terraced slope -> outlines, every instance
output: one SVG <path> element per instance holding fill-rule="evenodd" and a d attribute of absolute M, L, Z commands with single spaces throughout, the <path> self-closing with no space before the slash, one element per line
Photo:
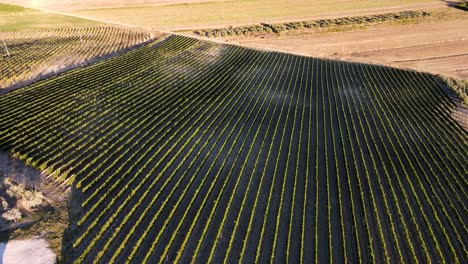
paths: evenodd
<path fill-rule="evenodd" d="M 354 262 L 365 261 L 394 263 L 467 262 L 467 173 L 468 135 L 449 115 L 455 107 L 430 75 L 390 68 L 323 60 L 198 41 L 191 38 L 172 36 L 164 40 L 117 57 L 12 92 L 0 97 L 0 143 L 2 148 L 33 165 L 76 187 L 74 199 L 80 199 L 81 211 L 71 226 L 69 247 L 64 254 L 76 263 L 169 262 L 276 262 Z"/>
<path fill-rule="evenodd" d="M 0 66 L 0 89 L 23 86 L 26 83 L 70 69 L 128 49 L 151 39 L 151 35 L 147 33 L 116 27 L 100 26 L 102 27 L 69 28 L 41 30 L 24 32 L 0 32 Z"/>

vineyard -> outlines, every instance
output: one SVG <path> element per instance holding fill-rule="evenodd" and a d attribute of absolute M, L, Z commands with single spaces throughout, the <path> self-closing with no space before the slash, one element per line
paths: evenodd
<path fill-rule="evenodd" d="M 0 45 L 1 55 L 0 62 L 1 66 L 0 73 L 0 93 L 2 89 L 22 86 L 26 83 L 31 82 L 44 77 L 54 75 L 68 69 L 86 64 L 128 49 L 145 42 L 151 39 L 150 34 L 122 28 L 102 26 L 96 27 L 51 29 L 23 32 L 0 32 Z"/>
<path fill-rule="evenodd" d="M 71 262 L 81 263 L 234 262 L 315 263 L 341 262 L 404 263 L 466 263 L 468 259 L 468 162 L 468 134 L 450 117 L 454 105 L 431 75 L 385 67 L 317 59 L 206 42 L 179 36 L 171 36 L 124 54 L 15 90 L 0 97 L 0 148 L 61 181 L 74 185 L 72 199 L 78 199 L 81 209 L 73 218 L 63 255 Z"/>

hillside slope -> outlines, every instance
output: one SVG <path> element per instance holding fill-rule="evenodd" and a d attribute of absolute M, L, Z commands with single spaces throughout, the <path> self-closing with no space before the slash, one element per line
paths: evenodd
<path fill-rule="evenodd" d="M 72 200 L 81 207 L 70 226 L 66 240 L 70 244 L 63 252 L 70 262 L 86 263 L 143 262 L 245 262 L 356 262 L 363 261 L 396 263 L 423 262 L 466 262 L 468 241 L 466 224 L 467 210 L 468 134 L 450 116 L 455 107 L 430 75 L 384 67 L 324 60 L 272 52 L 264 52 L 177 36 L 171 36 L 166 39 L 119 56 L 0 96 L 0 147 L 43 171 L 47 170 L 59 180 L 74 184 Z"/>
<path fill-rule="evenodd" d="M 124 28 L 116 27 L 103 26 L 99 27 L 71 28 L 38 30 L 23 32 L 0 32 L 1 45 L 0 70 L 0 92 L 14 88 L 19 87 L 45 77 L 55 75 L 69 69 L 88 64 L 104 58 L 110 57 L 133 48 L 154 38 L 150 33 Z"/>

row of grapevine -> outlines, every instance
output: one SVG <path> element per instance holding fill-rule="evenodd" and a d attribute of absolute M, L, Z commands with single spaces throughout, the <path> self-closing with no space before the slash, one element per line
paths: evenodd
<path fill-rule="evenodd" d="M 468 259 L 467 197 L 468 135 L 449 115 L 454 106 L 430 75 L 384 67 L 332 61 L 254 50 L 202 41 L 180 36 L 171 36 L 122 55 L 10 92 L 0 97 L 0 147 L 23 161 L 48 173 L 58 181 L 75 185 L 74 197 L 81 206 L 69 228 L 70 243 L 63 248 L 70 262 L 81 263 L 166 262 L 229 263 L 361 262 L 412 263 L 442 262 L 463 263 Z M 70 36 L 67 46 L 76 41 L 73 29 L 59 34 Z M 90 28 L 83 32 L 84 39 L 96 32 Z M 132 38 L 127 33 L 119 32 L 121 38 Z"/>
<path fill-rule="evenodd" d="M 0 89 L 14 88 L 52 74 L 96 60 L 145 42 L 151 39 L 151 34 L 119 27 L 102 26 L 100 27 L 90 27 L 78 28 L 56 29 L 22 32 L 1 32 L 0 37 L 7 47 L 10 54 L 2 55 L 2 69 L 0 72 Z"/>

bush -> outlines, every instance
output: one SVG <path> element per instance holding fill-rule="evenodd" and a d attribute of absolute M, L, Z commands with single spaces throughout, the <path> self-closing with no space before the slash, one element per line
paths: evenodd
<path fill-rule="evenodd" d="M 445 76 L 439 76 L 446 84 L 447 86 L 453 90 L 465 105 L 468 105 L 468 80 L 462 80 L 449 77 Z"/>
<path fill-rule="evenodd" d="M 236 27 L 229 26 L 227 29 L 210 29 L 198 31 L 194 31 L 195 34 L 208 37 L 222 37 L 239 35 L 247 35 L 245 36 L 255 35 L 263 33 L 280 33 L 284 31 L 293 30 L 321 28 L 336 26 L 352 25 L 356 24 L 373 23 L 395 20 L 407 19 L 424 17 L 432 15 L 430 12 L 426 12 L 404 11 L 405 12 L 383 14 L 379 15 L 354 17 L 347 17 L 331 19 L 324 19 L 312 21 L 288 22 L 289 23 L 269 24 L 263 23 L 259 25 L 252 26 Z"/>
<path fill-rule="evenodd" d="M 465 3 L 460 3 L 455 6 L 456 8 L 466 11 L 468 11 L 468 1 L 463 2 Z"/>

